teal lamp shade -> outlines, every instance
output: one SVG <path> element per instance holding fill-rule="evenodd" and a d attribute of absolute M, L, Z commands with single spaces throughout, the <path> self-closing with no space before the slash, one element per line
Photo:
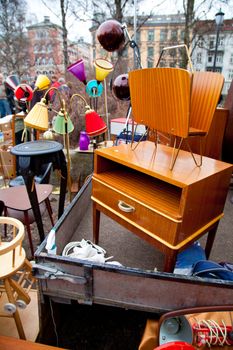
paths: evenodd
<path fill-rule="evenodd" d="M 74 130 L 74 126 L 68 114 L 67 121 L 66 120 L 63 113 L 61 112 L 59 112 L 55 119 L 53 126 L 53 130 L 58 134 L 64 135 L 68 133 L 70 133 Z"/>

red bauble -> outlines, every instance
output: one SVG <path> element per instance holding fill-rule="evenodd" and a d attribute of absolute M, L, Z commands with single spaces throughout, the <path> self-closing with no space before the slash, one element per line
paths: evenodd
<path fill-rule="evenodd" d="M 120 49 L 123 45 L 125 41 L 125 37 L 124 32 L 122 28 L 122 26 L 118 21 L 114 20 L 109 20 L 104 22 L 99 26 L 99 27 L 97 31 L 97 38 L 102 46 L 106 51 L 112 52 Z"/>

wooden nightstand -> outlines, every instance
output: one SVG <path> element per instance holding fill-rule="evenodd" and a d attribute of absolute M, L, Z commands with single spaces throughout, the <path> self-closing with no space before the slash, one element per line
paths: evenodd
<path fill-rule="evenodd" d="M 100 211 L 104 213 L 131 231 L 155 246 L 165 254 L 165 264 L 164 271 L 172 272 L 175 264 L 177 253 L 207 232 L 209 232 L 206 245 L 207 258 L 210 253 L 219 221 L 223 214 L 223 210 L 233 167 L 232 165 L 209 158 L 203 157 L 203 167 L 196 167 L 189 152 L 181 151 L 173 170 L 169 170 L 172 148 L 164 145 L 158 145 L 156 150 L 155 144 L 149 141 L 139 143 L 137 148 L 133 151 L 130 144 L 122 144 L 118 146 L 95 151 L 92 201 L 93 199 L 93 241 L 98 244 L 99 234 Z"/>

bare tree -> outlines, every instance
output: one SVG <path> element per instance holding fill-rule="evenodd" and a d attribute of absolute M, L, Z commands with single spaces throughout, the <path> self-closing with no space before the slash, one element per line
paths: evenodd
<path fill-rule="evenodd" d="M 1 69 L 7 73 L 13 72 L 21 76 L 26 73 L 27 69 L 28 58 L 28 43 L 27 38 L 25 32 L 25 14 L 26 4 L 24 0 L 0 0 L 0 63 Z"/>

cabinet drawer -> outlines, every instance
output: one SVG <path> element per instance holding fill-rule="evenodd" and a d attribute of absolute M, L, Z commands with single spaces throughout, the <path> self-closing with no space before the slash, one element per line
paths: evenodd
<path fill-rule="evenodd" d="M 138 227 L 152 237 L 166 245 L 175 245 L 180 242 L 177 239 L 177 233 L 181 224 L 181 220 L 176 220 L 154 209 L 141 202 L 137 199 L 127 195 L 120 190 L 100 181 L 93 176 L 93 194 L 92 199 L 104 205 L 108 210 L 113 212 L 120 217 L 134 226 Z"/>

